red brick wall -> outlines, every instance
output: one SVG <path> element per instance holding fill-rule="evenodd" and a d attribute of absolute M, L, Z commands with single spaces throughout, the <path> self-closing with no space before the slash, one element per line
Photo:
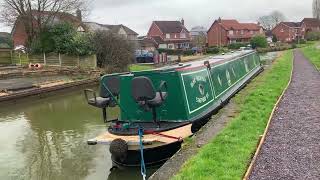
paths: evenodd
<path fill-rule="evenodd" d="M 301 28 L 297 29 L 295 28 L 289 27 L 281 23 L 282 24 L 278 24 L 272 31 L 273 34 L 277 37 L 278 41 L 285 42 L 292 42 L 295 38 L 296 31 L 302 36 L 304 36 L 304 33 Z"/>
<path fill-rule="evenodd" d="M 161 37 L 165 40 L 174 40 L 181 39 L 180 35 L 182 34 L 178 33 L 170 33 L 170 39 L 168 39 L 166 38 L 166 34 L 163 34 L 155 23 L 152 23 L 152 24 L 147 35 L 147 37 L 159 36 Z M 191 40 L 190 39 L 190 33 L 186 32 L 183 32 L 186 34 L 186 38 L 183 39 Z"/>
<path fill-rule="evenodd" d="M 17 24 L 16 25 L 14 30 L 12 34 L 13 38 L 13 41 L 14 47 L 21 45 L 26 45 L 27 37 L 27 35 L 24 28 L 23 24 L 19 21 L 15 23 Z"/>
<path fill-rule="evenodd" d="M 155 36 L 162 36 L 160 37 L 165 38 L 165 34 L 164 36 L 163 34 L 155 23 L 152 23 L 152 24 L 147 35 L 147 37 L 150 37 L 148 38 Z"/>
<path fill-rule="evenodd" d="M 219 23 L 215 22 L 211 27 L 208 32 L 208 46 L 212 46 L 227 45 L 228 43 L 227 35 L 227 31 L 223 28 L 222 27 Z"/>

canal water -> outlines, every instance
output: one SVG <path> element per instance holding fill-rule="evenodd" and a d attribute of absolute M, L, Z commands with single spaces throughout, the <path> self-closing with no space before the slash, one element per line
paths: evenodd
<path fill-rule="evenodd" d="M 0 180 L 13 179 L 65 180 L 79 180 L 84 179 L 93 180 L 108 179 L 113 180 L 131 179 L 129 180 L 141 179 L 140 168 L 126 169 L 117 169 L 110 172 L 112 165 L 108 146 L 99 145 L 95 146 L 87 146 L 86 141 L 106 131 L 106 126 L 103 122 L 100 110 L 94 108 L 87 105 L 83 93 L 83 89 L 80 89 L 56 94 L 41 98 L 32 98 L 12 104 L 0 104 Z M 113 109 L 108 112 L 110 118 L 118 117 L 118 109 Z M 148 175 L 152 173 L 157 169 L 148 169 Z"/>

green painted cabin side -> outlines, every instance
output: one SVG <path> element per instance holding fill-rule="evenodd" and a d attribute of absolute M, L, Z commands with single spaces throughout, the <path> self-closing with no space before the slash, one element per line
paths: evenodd
<path fill-rule="evenodd" d="M 133 100 L 131 93 L 131 82 L 134 77 L 143 76 L 150 78 L 153 83 L 156 91 L 162 81 L 167 81 L 168 95 L 163 105 L 157 108 L 157 119 L 161 121 L 176 122 L 193 121 L 202 117 L 218 107 L 223 102 L 239 90 L 241 86 L 253 76 L 261 69 L 260 59 L 258 55 L 255 51 L 246 51 L 246 52 L 227 58 L 229 56 L 213 57 L 206 60 L 210 61 L 211 69 L 203 65 L 204 60 L 181 67 L 177 66 L 172 68 L 164 68 L 155 70 L 139 72 L 134 72 L 125 75 L 121 75 L 120 84 L 120 99 L 121 113 L 120 120 L 124 121 L 139 122 L 153 122 L 151 111 L 146 112 Z"/>

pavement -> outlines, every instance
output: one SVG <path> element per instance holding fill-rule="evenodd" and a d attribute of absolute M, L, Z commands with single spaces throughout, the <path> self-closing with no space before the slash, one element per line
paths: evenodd
<path fill-rule="evenodd" d="M 294 53 L 294 62 L 292 82 L 283 97 L 272 119 L 265 141 L 253 167 L 249 180 L 266 180 L 289 179 L 320 179 L 320 74 L 308 60 L 304 57 L 300 51 L 296 50 Z"/>
<path fill-rule="evenodd" d="M 0 80 L 0 92 L 3 91 L 17 90 L 24 89 L 28 89 L 33 87 L 39 84 L 50 81 L 56 81 L 69 79 L 65 76 L 48 76 L 46 77 L 30 77 L 16 78 L 12 78 L 8 79 Z"/>

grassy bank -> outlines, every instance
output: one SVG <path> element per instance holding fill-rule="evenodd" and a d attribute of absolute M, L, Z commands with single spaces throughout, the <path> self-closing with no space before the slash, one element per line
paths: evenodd
<path fill-rule="evenodd" d="M 142 65 L 138 64 L 133 64 L 129 66 L 129 70 L 132 71 L 139 71 L 150 70 L 154 68 L 152 65 L 144 65 L 140 64 Z"/>
<path fill-rule="evenodd" d="M 320 49 L 319 49 L 315 46 L 319 46 L 319 44 L 315 44 L 311 46 L 305 47 L 301 49 L 304 55 L 316 66 L 319 71 L 320 69 Z"/>
<path fill-rule="evenodd" d="M 283 56 L 276 60 L 273 65 L 260 76 L 255 79 L 242 91 L 233 99 L 240 109 L 239 113 L 227 126 L 221 133 L 208 144 L 200 149 L 199 153 L 185 163 L 183 167 L 177 175 L 172 178 L 176 180 L 181 179 L 241 179 L 245 173 L 252 156 L 255 152 L 257 143 L 260 135 L 262 135 L 266 126 L 269 117 L 274 105 L 289 81 L 292 65 L 292 60 L 293 58 L 292 51 L 288 51 L 283 54 Z"/>

